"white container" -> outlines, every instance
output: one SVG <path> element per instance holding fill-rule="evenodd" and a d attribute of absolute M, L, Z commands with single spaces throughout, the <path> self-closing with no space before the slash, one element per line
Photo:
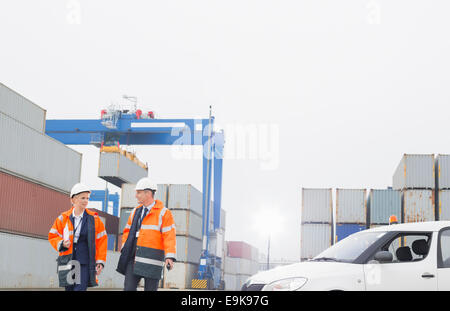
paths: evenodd
<path fill-rule="evenodd" d="M 238 273 L 239 269 L 239 258 L 236 258 L 228 257 L 226 255 L 225 260 L 224 271 L 227 275 L 228 274 L 234 275 Z"/>
<path fill-rule="evenodd" d="M 336 223 L 344 223 L 365 224 L 367 220 L 366 199 L 366 189 L 336 189 Z"/>
<path fill-rule="evenodd" d="M 180 236 L 176 235 L 176 248 L 177 252 L 176 256 L 177 256 L 176 260 L 181 262 L 185 262 L 190 263 L 199 264 L 200 260 L 200 257 L 202 249 L 202 241 L 198 239 L 192 237 Z"/>
<path fill-rule="evenodd" d="M 403 199 L 403 218 L 402 222 L 408 223 L 413 222 L 435 221 L 435 199 L 433 190 L 404 190 L 402 195 Z"/>
<path fill-rule="evenodd" d="M 436 177 L 437 185 L 436 183 L 436 188 L 441 189 L 450 189 L 450 155 L 446 155 L 440 154 L 436 156 L 435 168 L 436 170 L 435 174 L 437 178 Z"/>
<path fill-rule="evenodd" d="M 136 184 L 123 183 L 121 189 L 122 189 L 121 194 L 121 199 L 120 197 L 121 202 L 120 204 L 121 208 L 133 208 L 138 206 L 139 205 L 136 198 L 136 189 L 135 191 Z M 157 190 L 155 194 L 155 199 L 162 201 L 163 205 L 167 207 L 166 201 L 166 197 L 167 185 L 162 184 L 158 184 L 157 186 Z"/>
<path fill-rule="evenodd" d="M 0 232 L 0 249 L 5 250 L 0 252 L 0 288 L 5 289 L 39 289 L 52 288 L 54 289 L 59 287 L 56 259 L 58 255 L 56 251 L 51 246 L 48 240 L 28 237 Z M 121 253 L 108 251 L 105 267 L 98 279 L 100 288 L 114 288 L 119 289 L 123 288 L 124 277 L 115 271 Z"/>
<path fill-rule="evenodd" d="M 210 233 L 208 250 L 210 255 L 216 256 L 220 258 L 224 258 L 224 247 L 225 241 L 223 232 L 218 231 L 214 233 Z"/>
<path fill-rule="evenodd" d="M 125 156 L 119 153 L 112 153 L 100 152 L 98 177 L 103 179 L 117 186 L 117 187 L 121 187 L 125 183 L 136 183 L 142 178 L 148 176 L 148 171 L 129 159 Z"/>
<path fill-rule="evenodd" d="M 1 112 L 35 130 L 42 134 L 45 132 L 46 110 L 35 104 L 26 98 L 12 90 L 0 83 L 0 112 Z"/>
<path fill-rule="evenodd" d="M 79 183 L 81 172 L 82 154 L 77 152 L 58 141 L 27 126 L 0 112 L 0 170 L 4 171 L 9 174 L 18 176 L 28 180 L 62 192 L 69 193 L 74 184 Z"/>
<path fill-rule="evenodd" d="M 125 227 L 132 212 L 134 208 L 121 208 L 120 210 L 119 229 L 119 234 L 122 234 Z"/>
<path fill-rule="evenodd" d="M 310 222 L 333 223 L 333 218 L 332 216 L 333 212 L 332 189 L 312 189 L 302 188 L 302 209 L 301 216 L 302 222 Z"/>
<path fill-rule="evenodd" d="M 404 154 L 393 176 L 393 189 L 399 190 L 419 188 L 420 189 L 435 189 L 435 173 L 434 154 Z"/>
<path fill-rule="evenodd" d="M 230 291 L 236 291 L 241 289 L 239 287 L 238 289 L 237 280 L 237 276 L 233 274 L 224 274 L 225 290 Z"/>
<path fill-rule="evenodd" d="M 310 259 L 316 256 L 323 251 L 328 248 L 332 245 L 332 224 L 307 224 L 303 223 L 301 226 L 301 259 Z"/>
<path fill-rule="evenodd" d="M 176 209 L 170 211 L 173 216 L 176 227 L 176 231 L 177 235 L 183 235 L 190 236 L 194 237 L 198 239 L 202 239 L 202 218 L 198 215 L 194 213 L 189 210 L 174 210 Z"/>
<path fill-rule="evenodd" d="M 183 290 L 192 288 L 192 279 L 196 279 L 198 270 L 198 264 L 187 263 L 183 262 L 176 262 L 173 267 L 170 271 L 164 270 L 164 276 L 163 287 L 166 288 L 179 289 Z"/>
<path fill-rule="evenodd" d="M 197 189 L 193 186 L 189 184 L 169 184 L 168 187 L 169 197 L 168 202 L 168 208 L 172 210 L 177 209 L 188 209 L 196 213 L 201 216 L 202 214 L 202 193 Z"/>

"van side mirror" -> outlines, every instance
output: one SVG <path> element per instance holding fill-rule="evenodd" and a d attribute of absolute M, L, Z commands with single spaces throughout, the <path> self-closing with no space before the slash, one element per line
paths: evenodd
<path fill-rule="evenodd" d="M 391 253 L 387 251 L 380 251 L 376 253 L 374 257 L 374 260 L 378 261 L 380 263 L 384 263 L 391 262 L 393 261 L 393 257 L 392 253 Z"/>

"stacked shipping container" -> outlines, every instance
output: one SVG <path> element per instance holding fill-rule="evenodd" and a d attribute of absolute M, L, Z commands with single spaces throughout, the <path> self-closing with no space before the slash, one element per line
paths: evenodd
<path fill-rule="evenodd" d="M 302 188 L 301 237 L 301 259 L 304 260 L 311 259 L 327 248 L 331 246 L 333 238 L 333 214 L 332 189 L 312 189 Z"/>
<path fill-rule="evenodd" d="M 388 189 L 371 189 L 368 198 L 367 203 L 368 215 L 368 219 L 367 224 L 371 227 L 382 225 L 389 225 L 389 216 L 395 215 L 399 221 L 401 218 L 402 196 L 402 192 L 398 190 Z"/>
<path fill-rule="evenodd" d="M 257 249 L 247 243 L 240 241 L 226 241 L 226 254 L 224 264 L 224 274 L 225 290 L 240 290 L 247 279 L 258 272 L 259 266 L 258 260 L 259 258 L 259 253 Z"/>
<path fill-rule="evenodd" d="M 434 154 L 404 154 L 393 176 L 393 189 L 402 190 L 402 211 L 401 222 L 414 222 L 433 221 L 437 219 L 435 208 L 435 188 L 436 182 L 435 177 L 435 163 Z"/>
<path fill-rule="evenodd" d="M 366 197 L 366 189 L 336 189 L 336 241 L 339 241 L 356 232 L 358 232 L 366 229 L 367 218 Z"/>
<path fill-rule="evenodd" d="M 435 168 L 436 184 L 435 201 L 435 205 L 436 219 L 443 220 L 450 220 L 450 155 L 444 155 L 440 154 L 436 156 Z"/>

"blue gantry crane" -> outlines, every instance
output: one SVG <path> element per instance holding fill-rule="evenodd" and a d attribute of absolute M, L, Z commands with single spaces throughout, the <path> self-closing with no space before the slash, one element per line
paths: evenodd
<path fill-rule="evenodd" d="M 203 195 L 202 204 L 203 217 L 202 222 L 202 231 L 203 241 L 197 281 L 192 283 L 194 287 L 200 288 L 219 289 L 224 286 L 220 271 L 221 258 L 208 252 L 210 235 L 220 229 L 220 217 L 222 186 L 222 171 L 223 165 L 224 135 L 223 131 L 214 131 L 214 118 L 211 114 L 211 107 L 208 119 L 156 119 L 153 112 L 144 113 L 135 107 L 131 110 L 112 108 L 101 110 L 101 119 L 63 119 L 46 121 L 46 134 L 68 145 L 93 145 L 99 147 L 105 145 L 114 145 L 118 143 L 124 145 L 167 145 L 172 146 L 201 145 L 203 149 L 203 174 L 202 191 Z M 213 205 L 213 231 L 210 230 L 210 204 L 213 191 Z M 213 179 L 213 188 L 210 186 Z"/>
<path fill-rule="evenodd" d="M 111 194 L 107 188 L 104 190 L 92 190 L 90 196 L 89 201 L 103 202 L 102 203 L 102 211 L 107 213 L 108 211 L 108 203 L 111 202 L 113 203 L 113 215 L 118 217 L 119 215 L 118 211 L 119 209 L 119 195 L 117 192 L 113 194 L 112 192 Z"/>

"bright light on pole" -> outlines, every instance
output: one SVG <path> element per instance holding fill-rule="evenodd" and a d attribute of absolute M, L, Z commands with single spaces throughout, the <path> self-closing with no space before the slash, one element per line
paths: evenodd
<path fill-rule="evenodd" d="M 264 236 L 268 235 L 267 236 L 268 240 L 267 259 L 267 271 L 270 267 L 270 242 L 271 236 L 275 235 L 282 230 L 282 218 L 279 213 L 277 209 L 265 209 L 256 214 L 254 226 L 257 232 Z"/>

